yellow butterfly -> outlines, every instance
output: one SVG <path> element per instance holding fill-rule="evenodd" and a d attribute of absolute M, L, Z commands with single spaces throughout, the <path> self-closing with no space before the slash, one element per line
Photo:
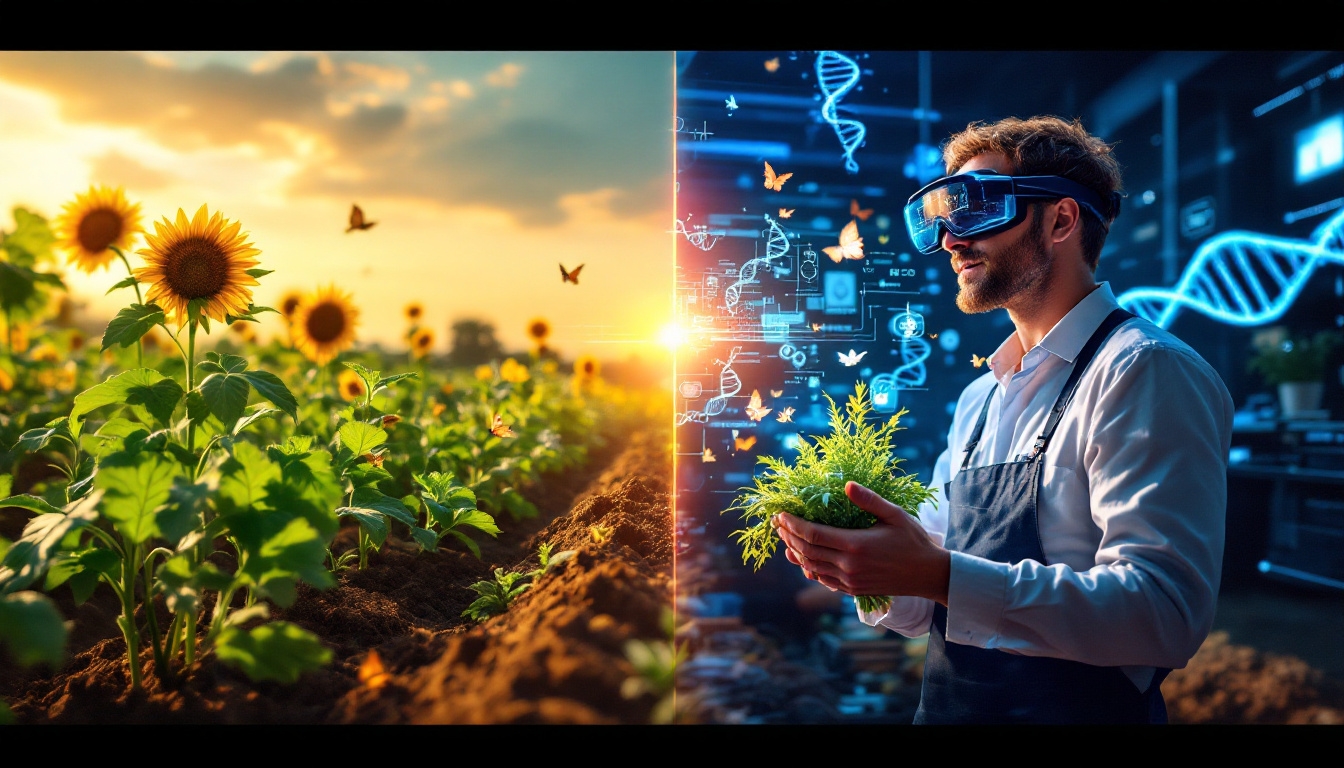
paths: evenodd
<path fill-rule="evenodd" d="M 811 326 L 813 331 L 816 332 L 820 331 L 823 325 L 819 323 L 812 323 Z"/>
<path fill-rule="evenodd" d="M 714 462 L 717 460 L 710 448 L 706 447 L 703 452 L 702 457 L 702 462 L 705 463 Z"/>
<path fill-rule="evenodd" d="M 880 244 L 887 244 L 890 238 L 889 235 L 881 234 L 878 238 Z"/>
<path fill-rule="evenodd" d="M 759 391 L 754 389 L 749 404 L 745 409 L 747 416 L 753 421 L 759 421 L 766 415 L 774 409 L 762 407 L 762 401 Z"/>
<path fill-rule="evenodd" d="M 567 282 L 577 285 L 579 274 L 584 265 L 581 264 L 571 270 L 566 270 L 561 263 L 559 266 L 562 276 L 562 284 Z"/>
<path fill-rule="evenodd" d="M 752 448 L 755 444 L 757 440 L 756 436 L 752 435 L 745 438 L 735 437 L 735 449 L 744 451 Z"/>
<path fill-rule="evenodd" d="M 867 351 L 857 352 L 852 347 L 848 354 L 838 351 L 839 361 L 848 367 L 856 365 L 867 353 Z"/>
<path fill-rule="evenodd" d="M 348 233 L 355 230 L 367 230 L 373 226 L 378 222 L 367 221 L 361 208 L 357 205 L 353 205 L 349 217 L 349 226 L 346 231 Z"/>
<path fill-rule="evenodd" d="M 822 249 L 834 263 L 841 263 L 844 259 L 858 260 L 864 258 L 863 245 L 863 240 L 859 235 L 856 221 L 852 220 L 841 231 L 839 237 L 839 245 L 826 247 Z"/>
<path fill-rule="evenodd" d="M 987 357 L 982 357 L 978 356 L 973 353 L 971 361 L 976 368 L 980 368 L 987 361 Z"/>
<path fill-rule="evenodd" d="M 772 389 L 771 392 L 772 397 L 778 398 L 783 394 L 783 390 L 776 390 Z"/>
<path fill-rule="evenodd" d="M 873 209 L 869 208 L 865 209 L 861 209 L 857 200 L 853 199 L 852 198 L 850 212 L 852 216 L 856 217 L 860 220 L 866 221 L 873 213 Z"/>
<path fill-rule="evenodd" d="M 493 435 L 500 438 L 515 437 L 516 433 L 512 430 L 511 425 L 505 425 L 500 414 L 493 414 L 490 430 Z"/>
<path fill-rule="evenodd" d="M 780 64 L 780 60 L 778 56 L 765 61 L 764 64 L 766 70 L 772 73 L 778 71 Z"/>
<path fill-rule="evenodd" d="M 776 191 L 781 191 L 783 185 L 793 174 L 792 172 L 777 175 L 773 168 L 768 161 L 764 161 L 764 187 Z"/>
<path fill-rule="evenodd" d="M 778 214 L 781 219 L 786 219 L 790 218 L 796 209 L 790 209 L 780 208 Z"/>
<path fill-rule="evenodd" d="M 795 409 L 792 407 L 787 407 L 777 414 L 777 421 L 782 422 L 791 422 Z"/>
<path fill-rule="evenodd" d="M 931 339 L 935 339 L 938 337 L 938 333 L 930 333 L 926 335 L 929 336 L 927 337 Z"/>

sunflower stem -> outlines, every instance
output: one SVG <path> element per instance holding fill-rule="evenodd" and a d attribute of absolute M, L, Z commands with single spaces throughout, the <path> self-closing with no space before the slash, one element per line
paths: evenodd
<path fill-rule="evenodd" d="M 190 321 L 189 325 L 188 346 L 186 358 L 187 365 L 186 369 L 187 393 L 194 391 L 194 356 L 195 338 L 197 326 L 195 321 Z M 188 432 L 188 452 L 194 455 L 194 440 L 196 425 L 191 422 Z"/>
<path fill-rule="evenodd" d="M 135 279 L 134 272 L 128 260 L 122 250 L 114 245 L 108 246 L 121 260 L 127 269 L 130 276 Z M 143 347 L 141 339 L 137 339 L 137 367 L 143 367 Z M 136 293 L 138 303 L 143 305 L 144 301 L 137 281 L 132 283 Z"/>

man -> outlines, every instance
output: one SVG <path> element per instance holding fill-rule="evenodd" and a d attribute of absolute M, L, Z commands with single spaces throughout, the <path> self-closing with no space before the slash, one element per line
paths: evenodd
<path fill-rule="evenodd" d="M 845 489 L 850 500 L 879 519 L 870 529 L 848 530 L 819 525 L 782 513 L 773 518 L 789 559 L 810 578 L 846 594 L 895 596 L 886 614 L 859 614 L 865 622 L 929 640 L 918 723 L 1130 723 L 1167 721 L 1159 685 L 1169 670 L 1185 666 L 1211 629 L 1220 577 L 1233 403 L 1220 377 L 1196 352 L 1171 334 L 1120 309 L 1108 284 L 1095 281 L 1095 270 L 1106 235 L 1119 210 L 1121 177 L 1110 148 L 1075 121 L 1041 117 L 972 124 L 947 142 L 943 159 L 950 174 L 915 193 L 906 209 L 907 228 L 922 253 L 948 252 L 959 287 L 957 305 L 966 313 L 1005 309 L 1016 329 L 988 359 L 989 371 L 962 391 L 945 448 L 930 479 L 942 497 L 918 509 L 918 519 L 853 482 Z"/>

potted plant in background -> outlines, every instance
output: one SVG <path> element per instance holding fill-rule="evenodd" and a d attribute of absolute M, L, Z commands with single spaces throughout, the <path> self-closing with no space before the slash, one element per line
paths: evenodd
<path fill-rule="evenodd" d="M 1262 339 L 1255 347 L 1255 352 L 1248 364 L 1248 369 L 1261 375 L 1269 386 L 1277 386 L 1281 416 L 1285 418 L 1300 417 L 1320 408 L 1327 365 L 1334 350 L 1344 342 L 1344 335 L 1337 331 L 1322 330 L 1309 337 L 1288 337 L 1281 332 Z"/>

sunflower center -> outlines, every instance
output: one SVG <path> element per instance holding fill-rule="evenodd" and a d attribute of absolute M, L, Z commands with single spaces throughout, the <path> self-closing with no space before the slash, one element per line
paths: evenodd
<path fill-rule="evenodd" d="M 109 209 L 95 209 L 84 216 L 79 222 L 77 236 L 81 246 L 88 253 L 101 253 L 114 243 L 122 233 L 123 223 L 121 216 Z"/>
<path fill-rule="evenodd" d="M 180 241 L 169 248 L 164 263 L 165 280 L 173 293 L 189 300 L 214 296 L 228 284 L 229 262 L 227 255 L 214 240 L 198 237 L 194 237 Z"/>
<path fill-rule="evenodd" d="M 324 302 L 316 306 L 309 312 L 306 323 L 306 329 L 310 337 L 315 341 L 321 343 L 329 343 L 339 339 L 345 330 L 347 322 L 345 312 L 336 304 Z"/>

